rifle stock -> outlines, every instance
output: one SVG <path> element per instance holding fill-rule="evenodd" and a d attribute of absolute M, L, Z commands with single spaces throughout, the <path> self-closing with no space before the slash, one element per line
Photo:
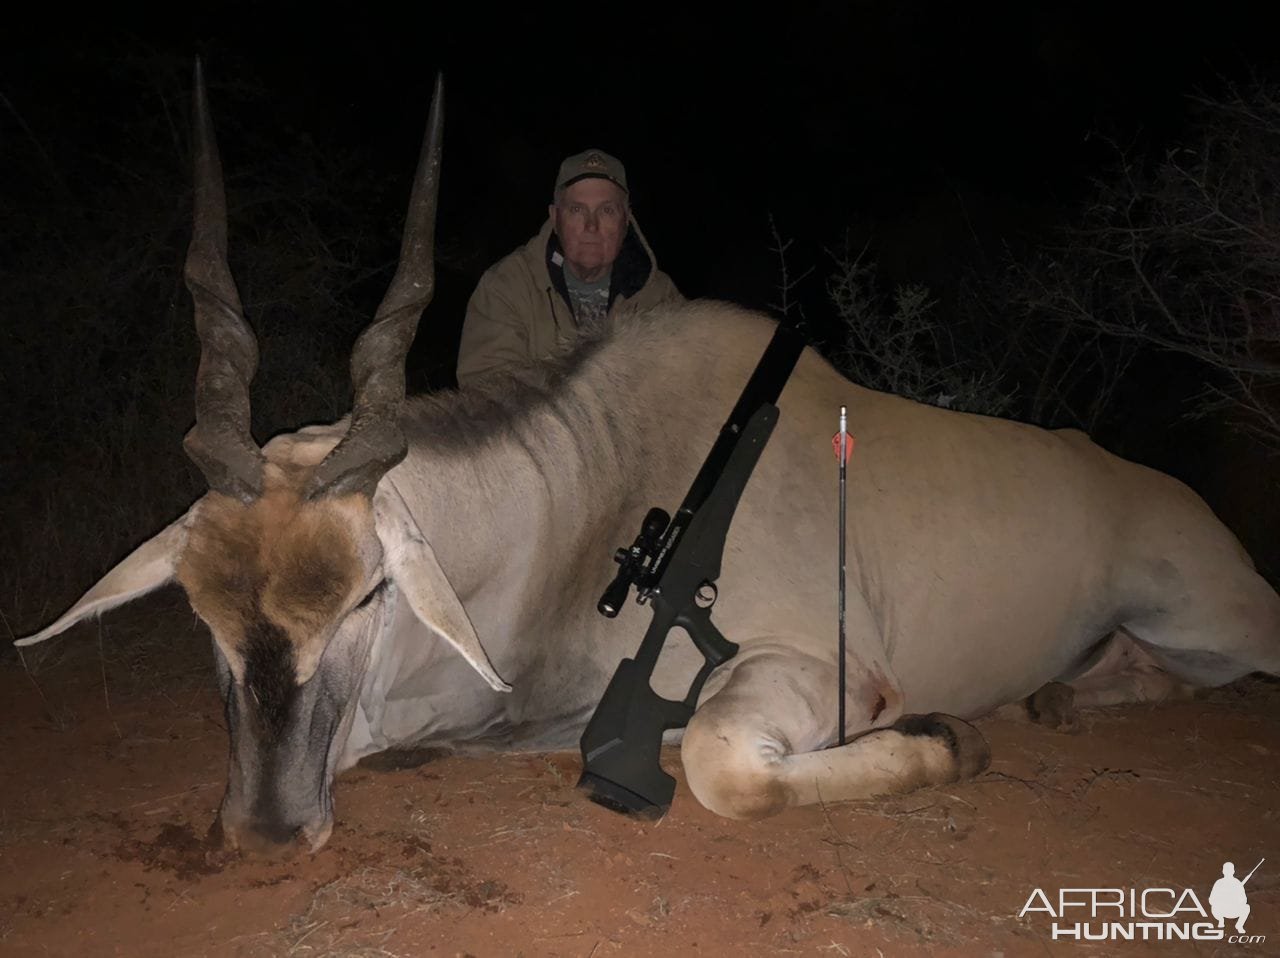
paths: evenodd
<path fill-rule="evenodd" d="M 778 407 L 764 402 L 744 426 L 732 430 L 733 445 L 722 468 L 694 513 L 682 508 L 672 526 L 686 516 L 683 531 L 667 534 L 660 577 L 646 592 L 655 614 L 634 658 L 622 659 L 580 740 L 584 769 L 578 784 L 595 801 L 612 809 L 646 818 L 660 818 L 670 806 L 676 781 L 660 767 L 659 758 L 664 732 L 687 725 L 703 687 L 712 670 L 735 655 L 739 646 L 725 638 L 711 620 L 715 581 L 719 577 L 727 533 L 741 495 L 778 418 Z M 667 699 L 654 692 L 649 681 L 671 629 L 683 628 L 705 659 L 682 701 Z"/>

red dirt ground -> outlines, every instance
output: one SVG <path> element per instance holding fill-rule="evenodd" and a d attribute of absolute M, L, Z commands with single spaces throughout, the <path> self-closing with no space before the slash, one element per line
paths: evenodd
<path fill-rule="evenodd" d="M 347 772 L 337 785 L 338 818 L 332 842 L 318 854 L 270 864 L 225 854 L 206 838 L 223 788 L 227 743 L 204 630 L 168 593 L 26 654 L 0 659 L 0 954 L 99 956 L 569 956 L 784 955 L 845 956 L 1280 955 L 1280 686 L 1256 678 L 1191 702 L 1088 713 L 1081 734 L 1067 735 L 995 717 L 979 723 L 992 744 L 993 766 L 976 780 L 887 800 L 797 809 L 755 824 L 724 821 L 703 810 L 681 785 L 671 812 L 660 824 L 634 822 L 593 805 L 576 792 L 577 754 L 452 756 L 406 772 Z M 1236 862 L 1240 875 L 1267 857 L 1249 885 L 1249 934 L 1268 936 L 1262 943 L 1053 941 L 1045 914 L 1018 915 L 1037 886 L 1054 899 L 1063 887 L 1192 888 L 1203 903 L 1225 860 Z M 680 778 L 677 752 L 667 765 Z"/>

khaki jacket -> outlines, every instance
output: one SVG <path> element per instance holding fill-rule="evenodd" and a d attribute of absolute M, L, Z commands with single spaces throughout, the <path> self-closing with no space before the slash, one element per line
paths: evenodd
<path fill-rule="evenodd" d="M 535 237 L 486 271 L 469 301 L 462 330 L 457 372 L 460 387 L 496 368 L 520 365 L 547 356 L 574 337 L 578 329 L 568 298 L 559 246 L 549 218 Z M 612 271 L 609 316 L 626 304 L 644 308 L 666 301 L 684 301 L 671 279 L 657 268 L 654 256 L 634 216 Z"/>

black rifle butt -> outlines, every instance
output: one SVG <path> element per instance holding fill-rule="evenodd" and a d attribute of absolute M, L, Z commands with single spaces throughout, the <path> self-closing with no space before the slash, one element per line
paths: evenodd
<path fill-rule="evenodd" d="M 666 730 L 686 725 L 691 713 L 683 704 L 664 699 L 653 691 L 646 676 L 633 659 L 622 659 L 580 741 L 584 769 L 577 784 L 591 800 L 615 811 L 647 819 L 661 818 L 671 806 L 676 780 L 661 769 L 659 761 L 663 735 Z"/>

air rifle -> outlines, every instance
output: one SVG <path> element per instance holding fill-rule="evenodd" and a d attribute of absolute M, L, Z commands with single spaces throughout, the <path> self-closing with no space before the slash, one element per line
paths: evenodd
<path fill-rule="evenodd" d="M 736 655 L 739 646 L 725 638 L 711 620 L 727 534 L 741 495 L 779 416 L 777 400 L 805 344 L 793 330 L 779 326 L 673 519 L 661 507 L 648 510 L 633 546 L 616 550 L 614 558 L 621 568 L 596 607 L 605 617 L 616 617 L 634 584 L 639 604 L 651 604 L 654 616 L 634 658 L 621 661 L 580 740 L 584 768 L 578 784 L 592 800 L 617 811 L 649 818 L 660 818 L 670 806 L 676 781 L 660 768 L 659 755 L 664 731 L 684 727 L 692 716 L 702 687 L 713 670 Z M 683 628 L 705 659 L 682 701 L 667 699 L 654 692 L 649 681 L 672 628 Z"/>

